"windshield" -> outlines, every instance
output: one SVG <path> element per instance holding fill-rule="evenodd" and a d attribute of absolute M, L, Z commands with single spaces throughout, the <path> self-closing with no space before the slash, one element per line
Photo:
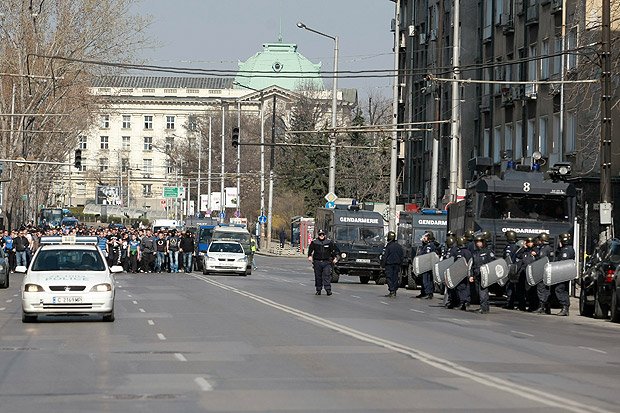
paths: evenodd
<path fill-rule="evenodd" d="M 343 226 L 335 227 L 335 241 L 353 242 L 357 241 L 372 242 L 382 242 L 383 238 L 383 227 L 363 227 Z"/>
<path fill-rule="evenodd" d="M 56 224 L 60 223 L 63 217 L 63 213 L 62 209 L 58 208 L 59 209 L 53 208 L 55 209 L 41 209 L 40 216 L 40 225 L 43 225 L 43 221 L 48 224 Z"/>
<path fill-rule="evenodd" d="M 200 230 L 198 243 L 210 243 L 211 239 L 213 235 L 213 228 L 202 228 Z"/>
<path fill-rule="evenodd" d="M 480 218 L 499 219 L 508 219 L 566 222 L 571 221 L 569 198 L 565 197 L 553 196 L 489 193 L 484 194 L 480 194 L 482 198 L 480 213 Z"/>
<path fill-rule="evenodd" d="M 76 270 L 79 271 L 104 271 L 106 267 L 99 253 L 93 250 L 78 250 L 73 249 L 69 250 L 44 250 L 40 251 L 32 265 L 32 271 Z"/>
<path fill-rule="evenodd" d="M 609 257 L 609 261 L 616 263 L 620 262 L 620 241 L 616 240 L 612 240 L 609 245 L 609 254 L 608 252 Z"/>
<path fill-rule="evenodd" d="M 250 244 L 250 237 L 249 233 L 235 232 L 219 232 L 213 232 L 212 240 L 223 239 L 228 239 L 237 241 L 243 243 Z"/>
<path fill-rule="evenodd" d="M 412 233 L 412 225 L 408 223 L 402 223 L 398 225 L 397 232 L 397 240 L 401 243 L 407 243 L 411 241 Z"/>
<path fill-rule="evenodd" d="M 212 243 L 209 248 L 209 252 L 216 252 L 237 253 L 244 253 L 243 249 L 239 243 L 222 243 L 218 242 L 216 243 Z"/>

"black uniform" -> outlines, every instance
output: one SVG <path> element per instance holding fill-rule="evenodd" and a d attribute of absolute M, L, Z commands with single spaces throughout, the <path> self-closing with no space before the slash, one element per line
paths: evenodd
<path fill-rule="evenodd" d="M 550 293 L 549 286 L 545 285 L 542 279 L 536 286 L 536 291 L 539 302 L 539 310 L 543 310 L 548 313 L 549 313 L 548 301 Z M 538 246 L 537 251 L 536 260 L 548 257 L 549 261 L 553 261 L 553 252 L 550 245 L 548 243 L 544 243 Z"/>
<path fill-rule="evenodd" d="M 308 256 L 313 258 L 313 267 L 315 275 L 315 286 L 317 293 L 321 293 L 323 287 L 330 296 L 331 292 L 331 285 L 332 263 L 338 253 L 338 249 L 334 242 L 326 238 L 322 240 L 317 238 L 312 241 L 308 248 Z"/>
<path fill-rule="evenodd" d="M 535 261 L 535 257 L 532 252 L 535 252 L 536 247 L 529 248 L 526 247 L 519 249 L 516 255 L 518 261 L 517 265 L 519 273 L 519 276 L 515 292 L 517 296 L 516 295 L 516 300 L 518 304 L 518 308 L 523 311 L 527 310 L 526 309 L 526 269 L 529 264 Z"/>
<path fill-rule="evenodd" d="M 457 284 L 456 289 L 461 306 L 461 310 L 466 310 L 471 300 L 470 296 L 469 277 L 465 277 L 462 281 Z M 460 247 L 456 255 L 456 259 L 465 258 L 466 262 L 469 264 L 473 256 L 468 246 Z"/>
<path fill-rule="evenodd" d="M 381 266 L 384 268 L 387 280 L 389 293 L 395 294 L 400 284 L 400 270 L 404 257 L 404 251 L 401 245 L 394 240 L 393 241 L 389 241 L 385 247 L 381 260 Z"/>
<path fill-rule="evenodd" d="M 423 296 L 432 296 L 434 289 L 434 282 L 433 278 L 432 271 L 428 271 L 421 274 L 422 278 L 423 289 L 420 295 Z M 434 241 L 428 241 L 418 248 L 418 255 L 422 255 L 432 253 L 436 253 L 437 246 Z"/>
<path fill-rule="evenodd" d="M 569 280 L 555 285 L 555 294 L 560 304 L 562 305 L 563 309 L 567 309 L 570 307 L 569 290 Z M 572 245 L 562 245 L 559 249 L 556 254 L 556 261 L 573 260 L 575 259 L 575 253 L 574 249 Z"/>
<path fill-rule="evenodd" d="M 515 305 L 515 301 L 517 294 L 518 273 L 517 273 L 510 277 L 509 281 L 506 286 L 507 303 L 504 308 L 513 309 Z M 517 254 L 519 247 L 516 242 L 509 242 L 504 249 L 502 255 L 503 257 L 509 265 L 516 266 L 518 261 Z"/>
<path fill-rule="evenodd" d="M 454 308 L 458 301 L 458 297 L 456 289 L 450 289 L 446 284 L 444 287 L 444 298 L 443 303 L 446 308 Z M 448 247 L 444 244 L 442 247 L 442 254 L 441 259 L 454 259 L 457 255 L 459 250 L 457 246 L 453 245 L 452 247 Z"/>
<path fill-rule="evenodd" d="M 480 267 L 483 265 L 495 260 L 495 254 L 488 246 L 484 245 L 483 247 L 475 251 L 472 257 L 473 262 L 472 265 L 472 273 L 480 298 L 480 312 L 485 313 L 489 311 L 489 297 L 488 288 L 482 288 L 481 283 L 481 278 Z"/>

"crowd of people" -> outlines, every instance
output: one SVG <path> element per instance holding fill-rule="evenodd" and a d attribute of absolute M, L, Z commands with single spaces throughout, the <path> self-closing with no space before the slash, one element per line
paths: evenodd
<path fill-rule="evenodd" d="M 53 228 L 45 229 L 36 227 L 30 224 L 22 227 L 18 230 L 9 231 L 5 230 L 0 241 L 0 246 L 6 254 L 11 271 L 18 265 L 28 266 L 32 257 L 40 244 L 41 237 L 48 236 L 64 236 L 68 235 L 97 237 L 97 243 L 107 261 L 109 266 L 120 265 L 127 272 L 160 273 L 165 272 L 176 273 L 181 271 L 190 272 L 195 268 L 195 245 L 194 234 L 190 231 L 180 231 L 173 229 L 154 232 L 150 229 L 115 227 L 106 228 L 82 225 L 69 228 Z"/>

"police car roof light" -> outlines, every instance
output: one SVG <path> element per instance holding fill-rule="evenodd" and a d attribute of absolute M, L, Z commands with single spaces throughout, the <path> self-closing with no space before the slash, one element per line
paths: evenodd
<path fill-rule="evenodd" d="M 97 237 L 85 236 L 45 236 L 40 238 L 40 245 L 63 244 L 91 244 L 96 245 L 98 241 Z"/>

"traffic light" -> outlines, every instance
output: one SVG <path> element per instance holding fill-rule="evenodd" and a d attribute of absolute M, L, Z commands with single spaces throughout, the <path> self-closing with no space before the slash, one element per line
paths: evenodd
<path fill-rule="evenodd" d="M 239 144 L 239 128 L 237 127 L 233 127 L 232 130 L 232 146 L 235 148 L 237 148 Z"/>
<path fill-rule="evenodd" d="M 78 169 L 81 169 L 82 163 L 82 153 L 81 149 L 77 149 L 75 150 L 74 161 L 74 167 Z"/>

